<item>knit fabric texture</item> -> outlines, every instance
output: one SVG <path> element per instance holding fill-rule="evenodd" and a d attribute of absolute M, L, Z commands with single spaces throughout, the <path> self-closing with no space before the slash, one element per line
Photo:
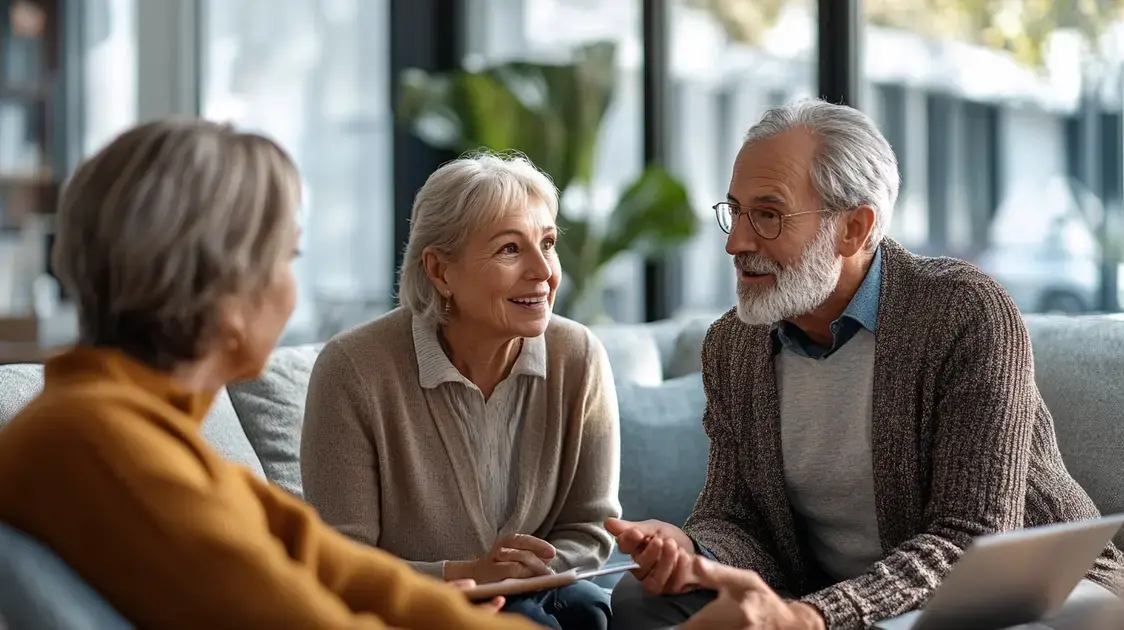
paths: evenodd
<path fill-rule="evenodd" d="M 1034 526 L 1098 517 L 1097 507 L 1067 471 L 1058 449 L 1051 417 L 1036 387 L 1029 335 L 1016 306 L 999 284 L 971 265 L 954 259 L 919 257 L 887 238 L 882 245 L 884 267 L 877 321 L 871 431 L 877 517 L 884 557 L 861 576 L 832 585 L 812 557 L 804 527 L 795 517 L 786 492 L 781 443 L 780 412 L 769 326 L 746 326 L 732 309 L 710 327 L 702 348 L 703 380 L 708 401 L 702 422 L 711 441 L 707 480 L 685 531 L 723 563 L 756 571 L 775 589 L 793 593 L 820 609 L 830 630 L 866 628 L 876 622 L 921 607 L 975 537 Z M 1124 556 L 1110 544 L 1086 577 L 1119 593 L 1124 585 Z"/>

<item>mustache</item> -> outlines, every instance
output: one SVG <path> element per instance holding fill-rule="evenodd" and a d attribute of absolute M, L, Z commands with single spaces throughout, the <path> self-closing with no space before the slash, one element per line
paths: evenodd
<path fill-rule="evenodd" d="M 747 273 L 756 274 L 778 274 L 782 271 L 782 267 L 776 261 L 772 260 L 757 252 L 743 252 L 734 256 L 734 266 L 739 270 Z"/>

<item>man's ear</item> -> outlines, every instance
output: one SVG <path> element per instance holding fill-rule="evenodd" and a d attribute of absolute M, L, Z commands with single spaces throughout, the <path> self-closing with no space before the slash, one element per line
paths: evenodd
<path fill-rule="evenodd" d="M 451 291 L 447 277 L 448 265 L 448 261 L 443 253 L 431 247 L 428 247 L 423 250 L 422 257 L 422 264 L 428 277 L 441 294 L 447 297 Z"/>
<path fill-rule="evenodd" d="M 848 258 L 862 251 L 870 235 L 874 225 L 876 214 L 874 209 L 868 205 L 863 205 L 852 208 L 842 219 L 838 247 L 839 254 Z"/>

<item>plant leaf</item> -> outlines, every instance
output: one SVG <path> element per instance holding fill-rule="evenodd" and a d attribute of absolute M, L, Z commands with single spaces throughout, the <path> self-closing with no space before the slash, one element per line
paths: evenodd
<path fill-rule="evenodd" d="M 577 49 L 572 64 L 548 64 L 519 61 L 506 62 L 475 72 L 465 70 L 432 74 L 413 69 L 405 71 L 400 78 L 400 95 L 397 105 L 397 119 L 430 146 L 462 152 L 485 148 L 496 151 L 518 150 L 550 176 L 561 192 L 576 180 L 588 185 L 592 179 L 601 124 L 613 96 L 616 74 L 614 42 L 590 44 Z"/>
<path fill-rule="evenodd" d="M 658 254 L 691 238 L 696 233 L 698 220 L 691 206 L 686 188 L 664 168 L 650 165 L 623 193 L 609 220 L 607 231 L 598 258 L 598 268 L 625 250 L 637 252 L 647 256 Z"/>
<path fill-rule="evenodd" d="M 557 219 L 559 234 L 555 248 L 562 270 L 576 287 L 584 286 L 588 279 L 585 269 L 589 265 L 583 261 L 583 254 L 590 238 L 590 226 L 587 220 L 579 219 L 570 219 L 560 213 Z"/>

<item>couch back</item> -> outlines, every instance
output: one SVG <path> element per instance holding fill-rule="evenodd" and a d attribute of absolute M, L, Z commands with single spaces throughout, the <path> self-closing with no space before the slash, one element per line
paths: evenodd
<path fill-rule="evenodd" d="M 708 443 L 700 424 L 705 399 L 699 375 L 701 342 L 713 317 L 694 317 L 648 324 L 595 326 L 593 330 L 605 345 L 614 371 L 621 416 L 622 446 L 621 499 L 627 519 L 657 518 L 681 524 L 689 513 L 705 479 Z M 1069 469 L 1105 513 L 1124 512 L 1124 391 L 1117 383 L 1124 375 L 1124 317 L 1029 316 L 1027 320 L 1034 348 L 1037 384 L 1054 417 L 1059 446 Z M 229 459 L 246 465 L 300 497 L 299 444 L 308 376 L 321 346 L 313 345 L 277 349 L 261 379 L 233 386 L 217 398 L 202 430 L 211 443 Z M 0 366 L 0 427 L 37 393 L 42 385 L 41 367 L 34 365 Z"/>

